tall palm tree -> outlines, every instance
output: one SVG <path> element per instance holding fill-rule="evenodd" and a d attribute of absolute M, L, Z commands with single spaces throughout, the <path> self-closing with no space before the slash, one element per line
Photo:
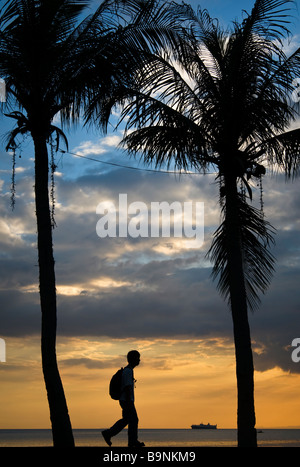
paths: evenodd
<path fill-rule="evenodd" d="M 41 305 L 41 342 L 42 364 L 50 412 L 54 446 L 74 446 L 74 440 L 66 401 L 57 363 L 56 352 L 56 323 L 57 319 L 55 275 L 52 239 L 52 222 L 49 204 L 48 177 L 49 168 L 48 145 L 54 131 L 61 137 L 63 133 L 52 125 L 53 118 L 60 110 L 66 122 L 78 118 L 85 90 L 82 80 L 83 74 L 91 64 L 91 55 L 84 61 L 84 52 L 88 55 L 90 36 L 88 26 L 95 24 L 97 16 L 88 19 L 79 24 L 79 18 L 88 2 L 78 2 L 66 0 L 11 0 L 6 3 L 1 12 L 0 55 L 0 73 L 6 84 L 8 109 L 20 108 L 8 115 L 17 120 L 17 128 L 10 133 L 8 148 L 15 148 L 17 135 L 29 132 L 33 138 L 35 157 L 35 193 L 38 243 L 40 299 Z"/>
<path fill-rule="evenodd" d="M 82 1 L 60 0 L 7 0 L 0 12 L 0 77 L 5 80 L 7 100 L 5 108 L 8 116 L 17 120 L 17 126 L 9 135 L 8 148 L 15 150 L 18 136 L 29 132 L 33 140 L 35 157 L 35 194 L 37 225 L 40 297 L 42 322 L 41 339 L 42 365 L 50 411 L 54 446 L 74 446 L 74 442 L 68 409 L 58 368 L 56 354 L 56 325 L 57 317 L 55 275 L 52 236 L 53 220 L 49 202 L 49 165 L 55 170 L 54 160 L 49 161 L 48 146 L 56 141 L 57 148 L 61 138 L 67 143 L 64 132 L 53 125 L 53 119 L 60 112 L 62 124 L 66 125 L 74 123 L 83 117 L 86 121 L 96 119 L 105 132 L 113 106 L 125 99 L 130 85 L 132 71 L 139 58 L 138 54 L 130 54 L 130 49 L 140 45 L 146 46 L 143 30 L 149 31 L 157 26 L 149 22 L 148 6 L 156 6 L 156 1 L 130 1 L 128 11 L 125 7 L 126 2 L 104 0 L 95 13 L 82 19 L 86 8 L 91 4 L 91 0 Z M 152 33 L 152 41 L 159 39 Z M 120 15 L 116 9 L 120 2 Z M 157 25 L 160 20 L 157 16 Z"/>
<path fill-rule="evenodd" d="M 122 143 L 133 156 L 140 155 L 147 164 L 153 162 L 157 165 L 174 163 L 180 169 L 192 168 L 206 172 L 213 167 L 218 173 L 219 191 L 222 221 L 214 236 L 208 255 L 213 262 L 212 277 L 218 280 L 218 288 L 231 307 L 236 358 L 236 369 L 238 396 L 238 446 L 257 447 L 255 423 L 254 390 L 254 371 L 248 315 L 248 311 L 257 308 L 260 299 L 259 295 L 267 290 L 274 268 L 274 258 L 268 246 L 273 242 L 274 229 L 264 218 L 263 209 L 252 205 L 252 183 L 260 184 L 267 168 L 283 170 L 289 178 L 297 175 L 300 157 L 300 129 L 291 130 L 290 125 L 299 115 L 299 108 L 292 99 L 294 79 L 300 75 L 300 48 L 288 58 L 284 52 L 283 41 L 289 33 L 289 0 L 256 0 L 250 14 L 245 14 L 242 22 L 235 21 L 227 31 L 205 10 L 194 11 L 189 5 L 165 4 L 177 19 L 181 18 L 183 30 L 177 47 L 166 48 L 160 53 L 144 53 L 144 64 L 136 76 L 137 86 L 123 112 L 127 133 Z"/>

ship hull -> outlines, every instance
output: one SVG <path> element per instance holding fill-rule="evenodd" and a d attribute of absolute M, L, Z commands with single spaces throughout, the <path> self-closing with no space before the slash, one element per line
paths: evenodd
<path fill-rule="evenodd" d="M 212 425 L 208 424 L 208 425 L 201 424 L 199 425 L 192 425 L 191 428 L 194 429 L 217 429 L 217 425 Z"/>

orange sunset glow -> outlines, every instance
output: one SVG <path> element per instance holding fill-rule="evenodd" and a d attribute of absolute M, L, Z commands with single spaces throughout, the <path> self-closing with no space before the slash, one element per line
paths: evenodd
<path fill-rule="evenodd" d="M 237 377 L 253 408 L 251 342 L 254 365 L 255 428 L 300 428 L 300 203 L 299 178 L 285 176 L 294 170 L 299 175 L 300 110 L 272 123 L 269 113 L 275 95 L 267 71 L 279 82 L 276 109 L 281 109 L 289 60 L 300 69 L 300 29 L 298 12 L 291 22 L 291 40 L 284 38 L 279 48 L 278 69 L 273 62 L 272 50 L 260 45 L 261 29 L 253 29 L 252 35 L 267 65 L 253 66 L 253 77 L 243 71 L 242 78 L 231 71 L 230 53 L 239 71 L 251 56 L 256 64 L 256 48 L 240 62 L 235 59 L 248 41 L 237 30 L 230 36 L 224 26 L 217 55 L 224 54 L 224 81 L 217 77 L 223 70 L 205 42 L 186 48 L 194 53 L 180 63 L 173 52 L 163 81 L 149 71 L 156 68 L 156 61 L 139 69 L 136 79 L 145 79 L 145 101 L 140 98 L 141 91 L 138 88 L 136 118 L 122 113 L 121 106 L 107 109 L 118 97 L 107 97 L 115 86 L 125 102 L 137 91 L 128 89 L 131 79 L 119 85 L 121 75 L 103 84 L 105 108 L 110 115 L 107 133 L 103 135 L 97 126 L 82 125 L 84 116 L 79 117 L 77 128 L 65 128 L 69 146 L 63 150 L 49 137 L 55 125 L 64 128 L 60 114 L 76 112 L 76 105 L 64 99 L 77 95 L 81 75 L 66 73 L 76 83 L 74 89 L 59 90 L 64 81 L 57 75 L 58 66 L 53 67 L 53 81 L 64 98 L 59 107 L 55 98 L 51 103 L 51 125 L 35 124 L 42 129 L 37 148 L 29 110 L 21 119 L 18 113 L 11 115 L 21 127 L 19 140 L 6 148 L 5 137 L 16 123 L 2 114 L 0 116 L 0 429 L 51 429 L 49 405 L 60 421 L 52 424 L 72 436 L 59 378 L 47 386 L 54 392 L 48 403 L 41 360 L 41 316 L 43 315 L 43 361 L 52 377 L 56 375 L 54 336 L 56 331 L 56 355 L 73 429 L 108 429 L 120 418 L 120 405 L 109 396 L 109 380 L 118 369 L 127 365 L 126 354 L 134 348 L 141 353 L 140 365 L 133 365 L 136 382 L 134 391 L 140 429 L 190 429 L 193 424 L 210 424 L 219 428 L 237 429 L 237 386 L 233 315 L 236 348 L 241 348 Z M 208 8 L 222 26 L 239 17 L 241 24 L 247 24 L 245 11 L 251 11 L 254 1 L 202 0 L 201 8 Z M 140 135 L 144 135 L 135 150 L 143 150 L 143 138 L 151 143 L 153 125 L 159 127 L 163 143 L 171 133 L 172 144 L 163 145 L 159 137 L 153 146 L 145 147 L 150 160 L 157 149 L 157 157 L 165 158 L 162 165 L 143 165 L 143 153 L 131 157 L 121 148 L 127 121 L 127 142 L 134 142 L 134 127 L 141 125 Z M 123 426 L 136 424 L 131 368 L 123 373 Z M 254 415 L 245 402 L 247 397 L 239 398 L 239 431 L 252 437 Z M 89 53 L 92 67 L 82 82 L 91 81 L 98 90 L 93 47 Z M 95 113 L 103 107 L 85 83 L 82 90 L 82 102 L 90 93 L 96 103 Z M 123 64 L 132 73 L 131 61 L 127 66 L 122 42 L 131 26 L 123 32 L 120 49 Z M 265 2 L 253 10 L 259 12 L 269 5 L 280 9 L 281 2 Z M 37 171 L 41 148 L 44 148 L 43 178 Z M 167 83 L 172 68 L 175 77 L 173 98 Z M 245 101 L 235 94 L 236 82 L 245 88 Z M 7 78 L 13 111 L 17 94 Z M 107 430 L 101 442 L 106 446 L 116 433 Z M 255 117 L 265 98 L 264 121 Z M 252 121 L 244 102 L 253 101 Z M 300 103 L 300 78 L 293 80 Z M 276 44 L 271 23 L 268 44 Z M 192 100 L 185 102 L 183 90 L 191 90 Z M 62 36 L 59 33 L 55 49 L 60 55 Z M 71 37 L 91 28 L 77 26 Z M 293 359 L 293 342 L 299 342 L 299 351 Z M 205 81 L 213 83 L 213 92 L 206 92 Z M 271 13 L 267 10 L 261 21 L 266 24 Z M 87 2 L 91 12 L 100 2 Z M 109 51 L 115 44 L 107 32 Z M 79 6 L 65 1 L 71 12 Z M 219 96 L 212 107 L 208 96 Z M 288 59 L 283 67 L 284 54 L 298 58 Z M 118 69 L 120 61 L 104 70 Z M 285 10 L 275 11 L 274 22 Z M 141 443 L 127 443 L 129 447 L 141 447 Z M 66 55 L 59 56 L 59 64 L 64 63 Z M 121 34 L 121 25 L 116 23 L 116 32 Z M 48 210 L 47 171 L 50 198 Z M 187 1 L 195 9 L 196 0 Z M 194 64 L 185 71 L 183 64 Z M 37 188 L 41 179 L 45 189 Z M 252 378 L 245 378 L 246 368 Z"/>
<path fill-rule="evenodd" d="M 191 424 L 210 421 L 218 424 L 219 428 L 231 428 L 236 426 L 236 388 L 234 350 L 232 343 L 221 339 L 141 340 L 126 339 L 120 340 L 100 340 L 71 338 L 60 340 L 58 344 L 60 367 L 72 422 L 74 428 L 102 428 L 108 426 L 119 417 L 120 411 L 118 403 L 110 399 L 108 392 L 108 382 L 113 373 L 118 367 L 127 364 L 124 349 L 139 348 L 141 355 L 141 365 L 135 369 L 136 385 L 136 404 L 138 408 L 141 428 L 189 428 Z M 39 355 L 39 339 L 12 340 L 7 347 L 9 362 L 1 366 L 1 421 L 0 428 L 49 428 L 49 417 Z M 299 427 L 300 400 L 299 395 L 300 377 L 276 368 L 263 372 L 255 372 L 257 427 Z"/>

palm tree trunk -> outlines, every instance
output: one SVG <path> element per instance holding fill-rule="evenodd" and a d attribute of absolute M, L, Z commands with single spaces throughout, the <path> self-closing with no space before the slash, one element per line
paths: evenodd
<path fill-rule="evenodd" d="M 237 188 L 236 177 L 229 175 L 225 176 L 226 208 L 225 215 L 227 248 L 231 306 L 233 323 L 236 363 L 238 406 L 237 424 L 238 430 L 238 447 L 257 447 L 257 442 L 255 424 L 254 391 L 254 370 L 250 331 L 248 319 L 246 293 L 242 251 L 242 240 L 240 235 L 239 220 L 238 195 Z"/>
<path fill-rule="evenodd" d="M 33 136 L 35 151 L 35 192 L 38 242 L 39 274 L 40 296 L 42 324 L 41 327 L 41 343 L 42 365 L 48 400 L 50 411 L 50 416 L 52 427 L 53 443 L 55 447 L 74 447 L 74 440 L 67 406 L 63 388 L 57 364 L 56 353 L 56 328 L 57 324 L 56 307 L 56 294 L 54 264 L 52 238 L 52 228 L 49 204 L 48 181 L 48 154 L 46 138 L 37 131 Z"/>

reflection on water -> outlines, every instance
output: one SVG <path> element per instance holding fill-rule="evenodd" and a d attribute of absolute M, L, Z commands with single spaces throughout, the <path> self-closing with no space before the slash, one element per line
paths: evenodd
<path fill-rule="evenodd" d="M 140 440 L 145 442 L 147 447 L 233 447 L 237 445 L 236 429 L 199 430 L 185 429 L 139 429 L 139 436 Z M 52 436 L 50 430 L 0 430 L 0 447 L 29 447 L 52 446 Z M 263 447 L 300 447 L 300 429 L 263 429 L 262 433 L 258 433 L 258 446 Z M 101 435 L 101 430 L 73 429 L 76 446 L 93 446 L 97 447 L 106 446 Z M 127 430 L 125 430 L 113 439 L 113 446 L 127 446 Z"/>

